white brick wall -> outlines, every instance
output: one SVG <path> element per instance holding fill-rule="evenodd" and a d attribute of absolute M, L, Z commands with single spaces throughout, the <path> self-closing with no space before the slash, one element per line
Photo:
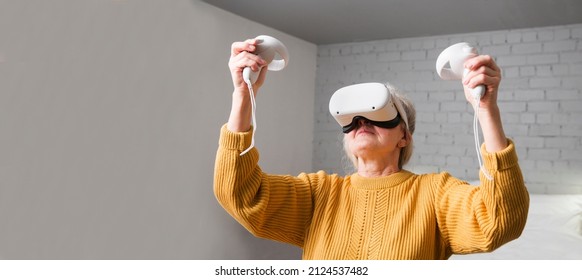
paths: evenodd
<path fill-rule="evenodd" d="M 317 170 L 343 174 L 349 172 L 342 150 L 340 128 L 328 112 L 328 101 L 335 90 L 346 85 L 364 82 L 389 82 L 403 90 L 416 105 L 417 113 L 417 128 L 414 136 L 415 142 L 414 156 L 406 168 L 418 172 L 437 172 L 446 170 L 456 176 L 468 180 L 476 180 L 478 172 L 478 163 L 474 146 L 472 130 L 473 109 L 465 102 L 460 82 L 440 80 L 434 69 L 437 56 L 445 48 L 454 43 L 465 41 L 474 44 L 481 53 L 493 55 L 502 69 L 503 76 L 499 99 L 505 131 L 508 137 L 515 141 L 522 170 L 530 192 L 552 194 L 582 194 L 582 24 L 564 26 L 451 35 L 328 45 L 318 46 L 318 64 L 315 109 L 314 155 L 313 166 Z"/>

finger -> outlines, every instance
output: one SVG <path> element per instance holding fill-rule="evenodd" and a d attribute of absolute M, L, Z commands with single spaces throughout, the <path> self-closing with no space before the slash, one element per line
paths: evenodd
<path fill-rule="evenodd" d="M 243 52 L 248 52 L 252 53 L 255 49 L 255 46 L 246 42 L 236 42 L 232 44 L 231 49 L 231 56 L 235 56 Z"/>
<path fill-rule="evenodd" d="M 239 54 L 231 60 L 230 64 L 231 68 L 240 68 L 251 67 L 252 71 L 256 71 L 260 68 L 266 66 L 266 61 L 259 56 L 245 52 Z"/>
<path fill-rule="evenodd" d="M 256 50 L 256 46 L 257 40 L 255 39 L 248 39 L 243 42 L 234 42 L 231 46 L 231 56 L 235 56 L 242 52 L 253 52 Z"/>
<path fill-rule="evenodd" d="M 493 86 L 491 88 L 495 88 L 499 85 L 500 81 L 500 77 L 496 76 L 491 76 L 483 74 L 478 74 L 474 76 L 465 84 L 465 85 L 470 88 L 474 88 L 479 85 Z"/>
<path fill-rule="evenodd" d="M 261 71 L 259 74 L 259 76 L 257 80 L 259 81 L 263 81 L 264 80 L 266 75 L 268 71 Z"/>
<path fill-rule="evenodd" d="M 494 59 L 489 55 L 479 55 L 467 60 L 464 64 L 464 67 L 470 70 L 475 70 L 482 66 L 486 66 L 494 70 L 495 71 L 500 71 L 500 69 L 497 65 Z"/>
<path fill-rule="evenodd" d="M 482 66 L 477 69 L 473 71 L 471 71 L 464 76 L 462 81 L 466 86 L 475 76 L 483 74 L 484 75 L 494 77 L 500 77 L 501 73 L 490 68 L 485 66 Z"/>

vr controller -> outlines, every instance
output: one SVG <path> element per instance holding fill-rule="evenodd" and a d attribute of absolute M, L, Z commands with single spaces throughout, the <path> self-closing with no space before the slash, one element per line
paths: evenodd
<path fill-rule="evenodd" d="M 258 41 L 254 54 L 258 55 L 268 63 L 267 68 L 268 70 L 277 71 L 282 70 L 288 63 L 289 58 L 288 51 L 284 44 L 278 40 L 270 36 L 265 35 L 261 35 L 256 37 Z M 243 79 L 248 86 L 252 109 L 251 115 L 253 131 L 252 141 L 250 146 L 240 154 L 241 156 L 245 154 L 254 147 L 254 137 L 257 126 L 256 119 L 256 103 L 252 86 L 257 80 L 261 71 L 263 70 L 262 67 L 257 72 L 253 72 L 250 67 L 245 67 L 242 74 Z"/>
<path fill-rule="evenodd" d="M 397 98 L 393 98 L 385 84 L 379 83 L 362 83 L 348 86 L 338 89 L 332 96 L 329 103 L 329 110 L 331 114 L 343 129 L 344 133 L 348 133 L 355 128 L 356 123 L 359 118 L 365 118 L 373 124 L 380 127 L 389 128 L 396 127 L 402 118 L 408 128 L 408 118 L 401 103 Z"/>
<path fill-rule="evenodd" d="M 450 46 L 441 52 L 437 59 L 436 68 L 438 75 L 445 80 L 461 80 L 470 71 L 464 67 L 465 61 L 478 55 L 476 49 L 466 42 L 462 42 Z M 485 177 L 490 180 L 494 179 L 484 167 L 480 147 L 479 130 L 478 126 L 479 102 L 476 102 L 475 107 L 475 111 L 473 121 L 473 128 L 476 152 L 480 167 Z M 471 92 L 475 100 L 480 100 L 483 96 L 485 92 L 485 85 L 480 85 L 473 88 Z"/>
<path fill-rule="evenodd" d="M 268 70 L 274 71 L 278 71 L 284 69 L 288 63 L 289 57 L 288 50 L 284 44 L 275 38 L 267 35 L 260 35 L 255 38 L 260 41 L 257 45 L 257 48 L 254 54 L 258 55 L 268 63 Z M 253 72 L 250 67 L 246 67 L 243 71 L 243 78 L 245 82 L 249 85 L 254 84 L 258 78 L 259 74 L 262 69 L 256 72 Z"/>
<path fill-rule="evenodd" d="M 477 56 L 478 54 L 477 50 L 469 44 L 465 42 L 461 42 L 450 46 L 441 52 L 437 59 L 436 68 L 438 75 L 445 80 L 461 80 L 470 71 L 464 67 L 464 62 L 470 58 Z M 472 94 L 475 99 L 481 99 L 485 92 L 485 85 L 480 85 L 472 89 Z"/>

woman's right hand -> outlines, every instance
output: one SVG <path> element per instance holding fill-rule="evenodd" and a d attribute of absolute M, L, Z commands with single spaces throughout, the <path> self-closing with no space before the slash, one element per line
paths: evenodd
<path fill-rule="evenodd" d="M 248 86 L 243 79 L 242 74 L 244 68 L 249 67 L 255 72 L 260 70 L 260 69 L 268 64 L 261 57 L 252 53 L 257 49 L 256 45 L 259 43 L 257 39 L 249 39 L 243 42 L 234 42 L 231 47 L 231 55 L 228 63 L 232 78 L 235 93 L 248 94 Z M 261 72 L 257 80 L 253 85 L 253 89 L 255 94 L 262 85 L 265 79 L 266 71 L 261 71 Z"/>
<path fill-rule="evenodd" d="M 231 47 L 231 55 L 228 63 L 232 78 L 234 88 L 231 111 L 228 123 L 228 130 L 235 132 L 241 132 L 248 131 L 251 127 L 251 113 L 252 115 L 251 101 L 248 86 L 244 80 L 242 74 L 245 67 L 250 67 L 252 71 L 258 71 L 263 67 L 267 65 L 266 61 L 251 52 L 256 51 L 256 46 L 259 42 L 255 39 L 249 39 L 243 42 L 234 42 Z M 267 72 L 265 68 L 265 71 L 261 71 L 256 82 L 253 85 L 253 91 L 255 95 L 263 83 Z"/>

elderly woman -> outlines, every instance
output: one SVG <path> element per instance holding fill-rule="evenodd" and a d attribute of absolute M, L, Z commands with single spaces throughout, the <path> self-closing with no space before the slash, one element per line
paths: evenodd
<path fill-rule="evenodd" d="M 412 135 L 414 131 L 415 113 L 412 103 L 389 86 L 390 97 L 400 103 L 398 114 L 401 122 L 388 126 L 362 118 L 356 119 L 344 137 L 346 151 L 358 171 L 345 177 L 320 171 L 316 173 L 302 173 L 297 176 L 265 174 L 258 165 L 259 153 L 255 147 L 241 157 L 240 153 L 250 145 L 252 136 L 250 92 L 242 77 L 243 68 L 250 67 L 254 72 L 267 63 L 254 53 L 257 43 L 254 39 L 233 43 L 229 65 L 234 87 L 230 117 L 221 130 L 215 168 L 214 192 L 222 207 L 255 236 L 293 244 L 303 249 L 303 259 L 447 259 L 453 254 L 463 254 L 492 251 L 506 243 L 519 237 L 525 225 L 529 203 L 529 196 L 522 177 L 514 145 L 504 134 L 499 109 L 496 102 L 501 75 L 499 68 L 490 56 L 477 56 L 464 63 L 470 71 L 463 82 L 468 103 L 479 102 L 470 97 L 470 89 L 480 84 L 486 85 L 486 94 L 480 101 L 479 118 L 484 139 L 481 149 L 484 161 L 484 168 L 494 178 L 490 180 L 481 175 L 480 186 L 473 186 L 444 172 L 436 174 L 415 174 L 403 169 L 412 151 Z M 264 81 L 266 71 L 262 71 L 253 88 L 257 92 Z"/>

